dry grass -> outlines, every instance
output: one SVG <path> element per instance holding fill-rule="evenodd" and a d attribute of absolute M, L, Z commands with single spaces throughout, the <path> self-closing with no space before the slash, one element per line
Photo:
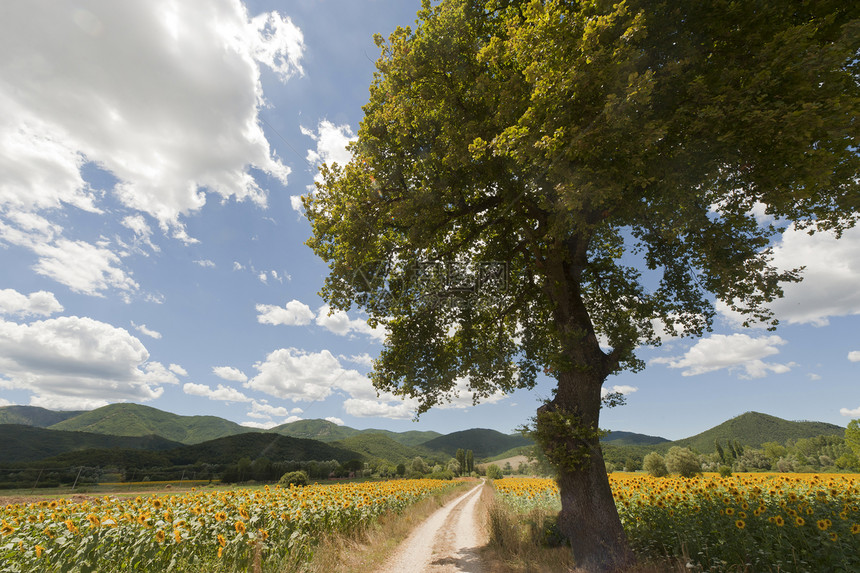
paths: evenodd
<path fill-rule="evenodd" d="M 463 494 L 465 486 L 471 487 L 476 483 L 472 481 L 464 481 L 464 486 L 424 500 L 410 507 L 402 513 L 385 515 L 350 535 L 333 535 L 322 538 L 319 544 L 314 550 L 313 558 L 310 563 L 301 568 L 302 573 L 353 573 L 357 571 L 374 571 L 376 566 L 384 562 L 408 536 L 414 528 L 423 522 L 433 513 L 449 501 Z"/>
<path fill-rule="evenodd" d="M 545 510 L 533 510 L 524 516 L 517 514 L 498 502 L 490 491 L 482 500 L 486 514 L 489 541 L 482 554 L 486 573 L 589 573 L 576 567 L 570 549 L 564 545 L 552 547 L 552 525 L 555 513 Z M 618 573 L 686 573 L 685 560 L 667 559 L 655 562 L 641 563 Z"/>

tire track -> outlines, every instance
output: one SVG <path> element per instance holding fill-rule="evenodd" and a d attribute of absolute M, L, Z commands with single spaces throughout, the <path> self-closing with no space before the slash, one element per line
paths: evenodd
<path fill-rule="evenodd" d="M 482 524 L 478 522 L 476 509 L 484 484 L 483 482 L 471 490 L 442 507 L 415 529 L 377 573 L 482 573 L 478 549 L 485 543 Z"/>

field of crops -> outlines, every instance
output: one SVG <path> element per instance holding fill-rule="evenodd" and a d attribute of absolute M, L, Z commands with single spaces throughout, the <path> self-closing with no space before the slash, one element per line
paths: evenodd
<path fill-rule="evenodd" d="M 193 571 L 221 571 L 246 570 L 255 564 L 299 563 L 307 558 L 315 540 L 324 532 L 345 532 L 385 512 L 397 512 L 425 497 L 453 487 L 451 481 L 429 480 L 392 481 L 282 488 L 278 486 L 220 491 L 195 490 L 179 495 L 160 495 L 123 499 L 105 496 L 77 504 L 67 500 L 42 501 L 30 504 L 7 505 L 0 509 L 0 571 L 13 572 L 167 571 L 175 569 Z"/>
<path fill-rule="evenodd" d="M 726 478 L 711 476 L 692 478 L 654 478 L 640 474 L 614 474 L 610 478 L 618 510 L 631 543 L 638 555 L 659 558 L 667 555 L 687 557 L 690 571 L 845 572 L 860 572 L 860 476 L 821 474 L 741 474 Z M 553 481 L 537 479 L 505 479 L 494 482 L 499 497 L 518 511 L 526 512 L 533 508 L 559 508 L 558 491 Z"/>

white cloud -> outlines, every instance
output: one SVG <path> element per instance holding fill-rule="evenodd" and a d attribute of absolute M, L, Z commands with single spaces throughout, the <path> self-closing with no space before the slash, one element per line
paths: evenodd
<path fill-rule="evenodd" d="M 72 316 L 37 321 L 27 325 L 0 320 L 0 377 L 0 387 L 26 390 L 32 393 L 31 404 L 46 407 L 57 407 L 61 409 L 92 408 L 120 401 L 147 401 L 161 396 L 164 384 L 178 384 L 178 379 L 159 362 L 149 362 L 149 353 L 141 342 L 125 330 L 89 318 Z"/>
<path fill-rule="evenodd" d="M 295 299 L 290 301 L 283 307 L 261 304 L 256 305 L 256 309 L 259 314 L 257 318 L 259 323 L 263 324 L 280 325 L 295 325 L 299 326 L 309 324 L 314 317 L 314 315 L 309 306 Z"/>
<path fill-rule="evenodd" d="M 246 427 L 264 430 L 268 430 L 280 424 L 273 421 L 260 422 L 246 421 L 239 424 L 244 427 Z"/>
<path fill-rule="evenodd" d="M 151 231 L 140 213 L 151 215 L 165 232 L 186 243 L 192 243 L 180 218 L 203 208 L 208 193 L 265 206 L 268 198 L 251 173 L 254 168 L 285 183 L 290 169 L 270 149 L 257 114 L 265 102 L 261 80 L 261 66 L 269 66 L 282 81 L 300 72 L 304 46 L 301 31 L 287 18 L 273 11 L 250 19 L 241 0 L 215 0 L 204 3 L 177 3 L 170 0 L 130 3 L 97 0 L 83 5 L 36 0 L 5 7 L 0 26 L 5 48 L 0 63 L 0 173 L 0 240 L 35 250 L 39 258 L 35 270 L 81 293 L 96 294 L 112 287 L 129 293 L 138 287 L 120 265 L 120 255 L 105 246 L 62 237 L 60 226 L 29 227 L 23 216 L 72 206 L 100 215 L 103 191 L 92 189 L 82 174 L 85 167 L 94 166 L 114 176 L 117 182 L 109 191 L 131 212 L 121 223 L 134 233 L 136 244 L 159 250 L 151 241 Z"/>
<path fill-rule="evenodd" d="M 188 372 L 180 365 L 171 363 L 168 367 L 168 370 L 178 375 L 183 376 L 187 376 Z"/>
<path fill-rule="evenodd" d="M 351 398 L 344 401 L 344 411 L 352 416 L 361 417 L 380 417 L 394 419 L 410 419 L 414 416 L 415 410 L 415 406 L 408 402 L 396 403 L 392 404 L 372 399 L 359 399 Z"/>
<path fill-rule="evenodd" d="M 324 419 L 335 424 L 339 426 L 341 426 L 345 425 L 345 422 L 341 419 L 337 417 L 331 416 Z"/>
<path fill-rule="evenodd" d="M 357 371 L 343 369 L 337 359 L 327 350 L 316 353 L 290 348 L 274 350 L 267 356 L 265 361 L 254 364 L 259 374 L 248 381 L 245 386 L 279 398 L 290 399 L 294 401 L 316 401 L 326 399 L 335 389 L 342 389 L 351 393 L 371 383 Z"/>
<path fill-rule="evenodd" d="M 12 405 L 12 403 L 5 399 L 1 398 L 0 399 L 0 407 Z"/>
<path fill-rule="evenodd" d="M 267 284 L 268 278 L 267 274 L 265 272 L 261 272 L 258 274 L 258 278 L 262 283 Z"/>
<path fill-rule="evenodd" d="M 860 314 L 860 289 L 855 288 L 860 281 L 860 227 L 846 231 L 838 241 L 832 233 L 817 233 L 811 236 L 790 226 L 783 235 L 781 241 L 774 249 L 773 265 L 786 270 L 805 266 L 801 283 L 783 284 L 784 297 L 773 302 L 770 306 L 779 320 L 791 324 L 812 324 L 816 326 L 826 326 L 829 322 L 829 317 L 847 316 Z M 736 323 L 742 322 L 741 317 L 729 309 L 725 304 L 719 303 L 716 309 L 730 321 Z"/>
<path fill-rule="evenodd" d="M 366 335 L 378 341 L 384 341 L 387 334 L 386 329 L 380 325 L 375 328 L 371 328 L 366 321 L 359 319 L 350 319 L 346 312 L 339 310 L 332 311 L 329 305 L 324 305 L 319 308 L 315 323 L 334 333 L 343 336 L 349 335 L 353 333 L 358 333 Z"/>
<path fill-rule="evenodd" d="M 339 355 L 339 359 L 348 361 L 368 367 L 372 367 L 373 363 L 373 358 L 367 353 L 363 353 L 361 354 L 348 356 L 344 355 Z"/>
<path fill-rule="evenodd" d="M 45 291 L 39 291 L 24 295 L 12 289 L 2 289 L 0 292 L 0 314 L 8 314 L 22 316 L 47 316 L 64 310 L 63 306 L 58 302 L 53 293 Z"/>
<path fill-rule="evenodd" d="M 237 368 L 226 366 L 213 367 L 212 371 L 215 375 L 227 381 L 246 382 L 248 379 L 246 374 Z"/>
<path fill-rule="evenodd" d="M 282 417 L 286 417 L 291 414 L 296 414 L 296 412 L 289 411 L 284 407 L 278 407 L 270 405 L 264 401 L 258 401 L 254 400 L 251 405 L 251 410 L 248 414 L 249 416 L 261 418 Z M 301 413 L 301 409 L 298 409 L 299 413 Z"/>
<path fill-rule="evenodd" d="M 73 241 L 65 239 L 60 239 L 51 244 L 36 245 L 33 250 L 40 258 L 33 268 L 36 272 L 65 285 L 76 292 L 100 297 L 102 291 L 113 288 L 130 293 L 135 291 L 140 287 L 124 270 L 119 267 L 120 259 L 117 255 L 107 248 L 82 241 Z"/>
<path fill-rule="evenodd" d="M 244 268 L 244 266 L 238 262 L 234 260 L 233 265 L 233 270 L 236 271 L 243 270 Z"/>
<path fill-rule="evenodd" d="M 848 353 L 847 357 L 849 361 L 854 362 L 860 362 L 860 351 L 852 351 Z"/>
<path fill-rule="evenodd" d="M 717 334 L 701 340 L 688 350 L 682 358 L 655 358 L 651 363 L 664 364 L 671 368 L 683 368 L 682 376 L 693 376 L 722 369 L 735 370 L 743 370 L 739 377 L 748 379 L 765 377 L 768 372 L 781 373 L 788 372 L 794 364 L 765 363 L 762 358 L 780 353 L 777 346 L 785 345 L 786 341 L 776 335 L 753 338 L 745 334 L 722 335 Z"/>
<path fill-rule="evenodd" d="M 840 414 L 847 417 L 856 418 L 860 418 L 860 407 L 854 409 L 842 408 L 840 410 Z"/>
<path fill-rule="evenodd" d="M 290 195 L 290 202 L 292 209 L 302 214 L 303 208 L 302 201 L 300 195 Z"/>
<path fill-rule="evenodd" d="M 817 381 L 822 379 L 821 375 L 814 373 L 808 373 L 807 376 L 811 381 Z"/>
<path fill-rule="evenodd" d="M 151 337 L 155 339 L 159 339 L 162 337 L 161 333 L 150 329 L 144 324 L 137 325 L 131 320 L 131 325 L 139 332 L 144 335 Z"/>
<path fill-rule="evenodd" d="M 336 163 L 343 167 L 352 159 L 352 155 L 347 149 L 347 145 L 356 138 L 348 124 L 337 126 L 327 120 L 321 120 L 315 132 L 302 126 L 301 132 L 316 141 L 316 149 L 307 151 L 307 161 L 316 167 L 323 163 L 330 165 Z"/>
<path fill-rule="evenodd" d="M 449 402 L 442 402 L 436 405 L 435 408 L 442 409 L 465 409 L 474 405 L 474 394 L 469 388 L 469 382 L 468 378 L 458 378 L 455 382 L 454 395 Z M 480 404 L 490 404 L 499 402 L 507 397 L 504 393 L 497 391 L 489 396 L 480 399 Z"/>
<path fill-rule="evenodd" d="M 152 234 L 152 230 L 146 221 L 143 215 L 139 214 L 127 216 L 121 220 L 121 224 L 132 231 L 134 234 L 133 246 L 137 252 L 144 253 L 140 245 L 145 245 L 155 252 L 160 252 L 160 248 L 152 242 L 151 238 Z"/>
<path fill-rule="evenodd" d="M 615 385 L 609 388 L 605 387 L 601 388 L 601 396 L 604 397 L 611 393 L 619 393 L 623 395 L 627 395 L 638 391 L 637 387 L 626 385 Z"/>
<path fill-rule="evenodd" d="M 230 402 L 248 402 L 252 400 L 240 391 L 220 384 L 215 389 L 203 384 L 187 383 L 183 385 L 183 392 L 190 395 L 205 397 L 211 400 Z"/>
<path fill-rule="evenodd" d="M 215 268 L 216 264 L 212 261 L 208 259 L 201 259 L 199 260 L 194 260 L 193 262 L 198 265 L 205 268 Z"/>

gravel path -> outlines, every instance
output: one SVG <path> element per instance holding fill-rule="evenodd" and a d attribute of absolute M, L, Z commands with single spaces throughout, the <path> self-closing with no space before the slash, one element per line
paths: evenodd
<path fill-rule="evenodd" d="M 445 505 L 433 514 L 412 533 L 377 573 L 482 573 L 478 550 L 486 541 L 483 526 L 477 519 L 476 507 L 484 486 L 483 482 L 468 492 Z"/>

